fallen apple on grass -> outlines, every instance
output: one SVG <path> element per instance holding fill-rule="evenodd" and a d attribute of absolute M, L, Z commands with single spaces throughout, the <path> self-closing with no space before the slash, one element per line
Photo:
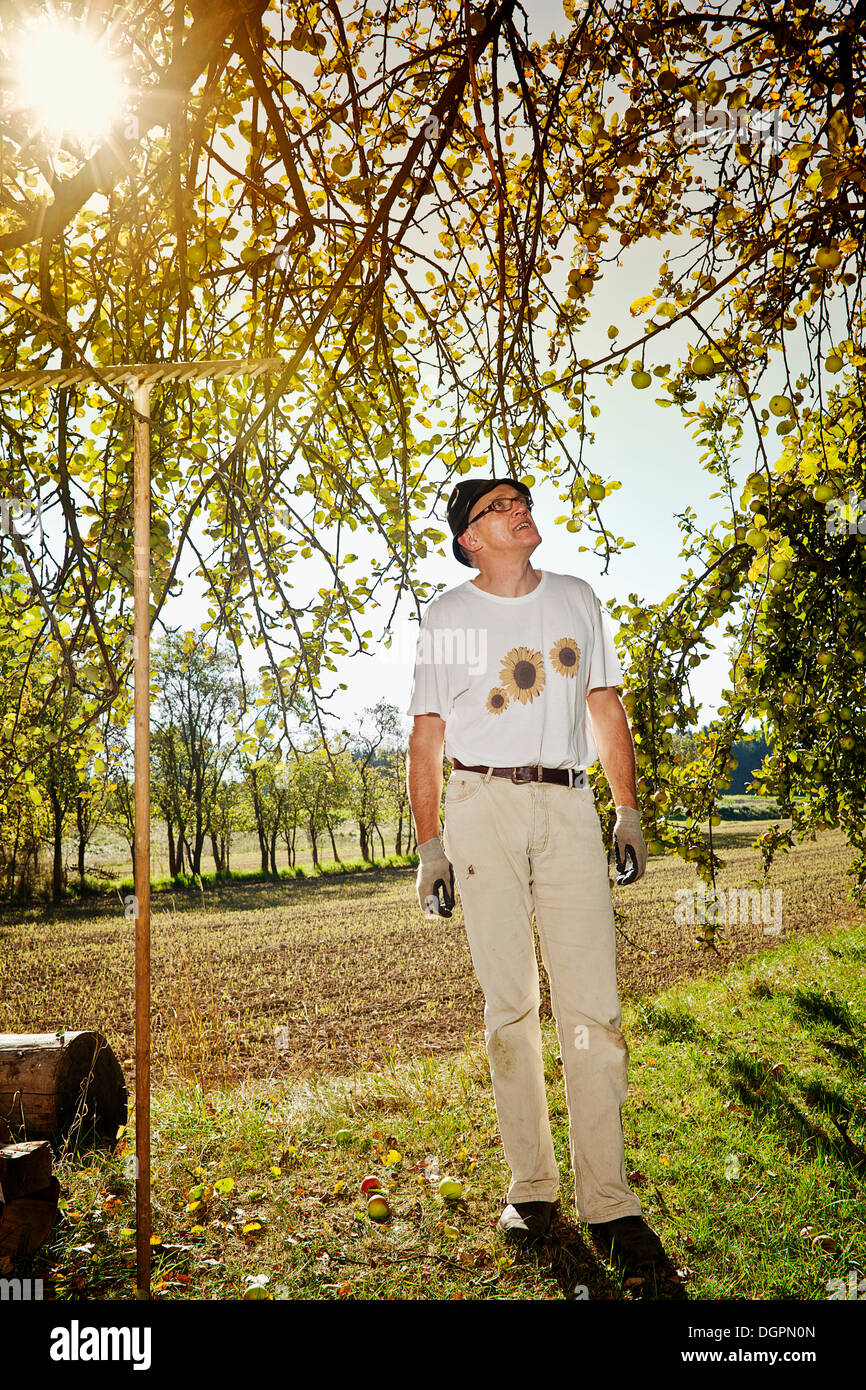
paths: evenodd
<path fill-rule="evenodd" d="M 381 1190 L 381 1182 L 379 1178 L 373 1174 L 364 1178 L 360 1187 L 360 1191 L 365 1194 Z"/>
<path fill-rule="evenodd" d="M 388 1200 L 384 1193 L 380 1192 L 375 1192 L 370 1198 L 367 1204 L 367 1215 L 373 1221 L 381 1223 L 387 1221 L 391 1215 L 391 1209 Z"/>
<path fill-rule="evenodd" d="M 440 1196 L 447 1200 L 458 1200 L 462 1195 L 462 1184 L 457 1180 L 446 1176 L 441 1179 L 438 1188 Z"/>

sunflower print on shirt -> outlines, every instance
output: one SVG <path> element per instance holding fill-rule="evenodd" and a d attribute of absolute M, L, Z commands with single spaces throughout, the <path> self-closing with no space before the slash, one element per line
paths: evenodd
<path fill-rule="evenodd" d="M 526 647 L 517 647 L 508 652 L 501 665 L 500 676 L 501 685 L 507 694 L 525 704 L 539 696 L 544 688 L 546 678 L 541 653 Z"/>
<path fill-rule="evenodd" d="M 507 693 L 502 689 L 498 687 L 494 687 L 490 692 L 486 704 L 487 710 L 492 713 L 498 714 L 508 707 L 510 702 Z"/>
<path fill-rule="evenodd" d="M 580 650 L 573 638 L 563 637 L 555 642 L 549 651 L 549 655 L 554 668 L 559 674 L 573 678 L 576 674 L 580 658 Z"/>

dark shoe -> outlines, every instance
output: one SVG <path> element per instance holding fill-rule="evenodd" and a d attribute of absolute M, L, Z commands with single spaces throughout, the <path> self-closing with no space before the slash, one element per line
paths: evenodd
<path fill-rule="evenodd" d="M 506 1205 L 497 1223 L 498 1228 L 509 1242 L 522 1245 L 531 1245 L 543 1239 L 550 1228 L 558 1202 L 530 1201 Z"/>
<path fill-rule="evenodd" d="M 601 1223 L 589 1223 L 589 1231 L 596 1246 L 611 1263 L 623 1264 L 629 1270 L 645 1269 L 649 1267 L 666 1265 L 670 1262 L 658 1237 L 641 1216 L 632 1215 Z"/>

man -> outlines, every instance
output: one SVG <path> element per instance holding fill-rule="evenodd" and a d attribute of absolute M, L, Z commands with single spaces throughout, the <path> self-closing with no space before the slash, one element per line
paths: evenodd
<path fill-rule="evenodd" d="M 452 915 L 455 878 L 460 891 L 470 952 L 485 999 L 485 1036 L 501 1139 L 512 1177 L 499 1226 L 507 1239 L 529 1245 L 544 1237 L 552 1222 L 560 1186 L 546 1099 L 539 1019 L 539 984 L 532 925 L 534 917 L 550 989 L 564 1073 L 576 1208 L 602 1253 L 632 1269 L 666 1260 L 660 1241 L 643 1220 L 639 1201 L 626 1184 L 621 1114 L 627 1091 L 627 1053 L 616 986 L 615 928 L 601 828 L 585 769 L 600 757 L 616 803 L 615 848 L 621 883 L 633 881 L 645 872 L 646 854 L 637 808 L 631 731 L 617 690 L 623 675 L 596 596 L 585 580 L 533 568 L 529 559 L 541 540 L 525 483 L 487 477 L 457 482 L 446 506 L 455 557 L 479 573 L 433 600 L 424 613 L 419 636 L 412 696 L 407 783 L 419 847 L 418 900 L 426 915 Z M 454 762 L 445 797 L 444 836 L 438 836 L 444 753 Z"/>

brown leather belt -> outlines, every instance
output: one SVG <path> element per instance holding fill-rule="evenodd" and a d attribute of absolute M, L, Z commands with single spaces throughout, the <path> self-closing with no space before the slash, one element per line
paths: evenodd
<path fill-rule="evenodd" d="M 577 787 L 585 787 L 587 783 L 586 772 L 569 769 L 546 768 L 539 765 L 525 765 L 521 766 L 492 768 L 492 776 L 506 777 L 516 783 L 535 781 L 548 782 Z M 452 763 L 455 770 L 485 773 L 491 770 L 485 765 L 466 766 L 455 758 Z"/>

